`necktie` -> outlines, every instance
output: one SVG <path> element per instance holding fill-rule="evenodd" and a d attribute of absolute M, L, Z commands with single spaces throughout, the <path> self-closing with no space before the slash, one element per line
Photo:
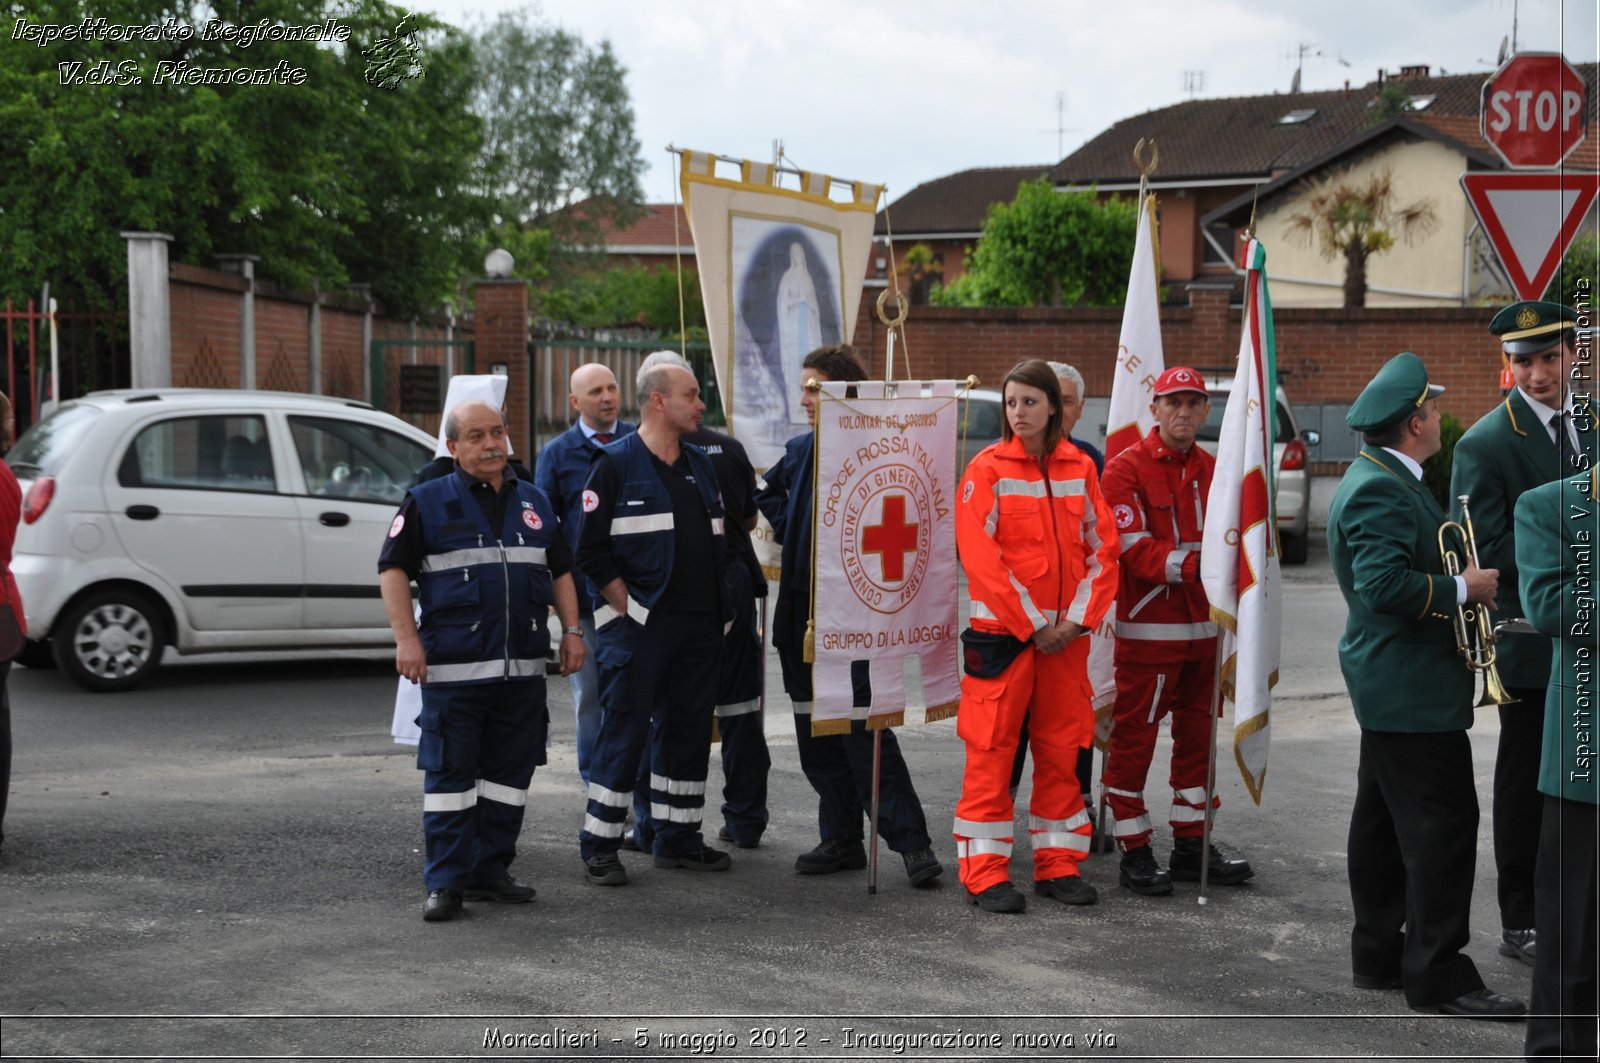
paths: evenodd
<path fill-rule="evenodd" d="M 594 438 L 597 443 L 602 445 L 607 444 L 612 440 L 612 433 L 602 432 L 595 434 Z"/>
<path fill-rule="evenodd" d="M 1563 409 L 1552 422 L 1556 430 L 1558 448 L 1561 455 L 1561 473 L 1566 475 L 1580 468 L 1580 463 L 1572 442 L 1568 424 L 1571 414 Z"/>

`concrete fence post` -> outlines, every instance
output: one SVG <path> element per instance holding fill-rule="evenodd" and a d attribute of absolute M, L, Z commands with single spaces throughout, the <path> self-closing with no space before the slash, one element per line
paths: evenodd
<path fill-rule="evenodd" d="M 129 328 L 131 385 L 136 388 L 168 388 L 172 387 L 171 306 L 168 245 L 174 238 L 168 234 L 152 232 L 126 231 L 120 234 L 128 243 Z"/>

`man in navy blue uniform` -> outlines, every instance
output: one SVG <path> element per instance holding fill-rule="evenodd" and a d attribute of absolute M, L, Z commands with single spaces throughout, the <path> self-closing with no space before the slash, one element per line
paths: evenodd
<path fill-rule="evenodd" d="M 379 557 L 380 584 L 387 615 L 396 637 L 396 668 L 402 677 L 423 684 L 417 766 L 424 771 L 425 921 L 450 920 L 461 912 L 463 899 L 525 904 L 533 891 L 509 875 L 534 767 L 543 763 L 548 720 L 544 675 L 549 607 L 554 605 L 563 628 L 559 661 L 565 675 L 581 666 L 583 658 L 570 550 L 559 534 L 549 501 L 537 488 L 507 471 L 507 432 L 502 413 L 477 401 L 462 404 L 446 418 L 446 440 L 458 467 L 453 474 L 413 486 L 404 499 Z M 415 580 L 420 591 L 421 623 L 413 618 L 410 585 Z"/>
<path fill-rule="evenodd" d="M 580 502 L 584 514 L 576 555 L 577 566 L 599 587 L 604 603 L 595 613 L 602 721 L 591 764 L 587 811 L 579 838 L 588 882 L 610 886 L 626 885 L 627 875 L 619 857 L 627 810 L 647 743 L 650 797 L 648 822 L 640 825 L 640 837 L 651 841 L 655 866 L 717 872 L 732 866 L 727 854 L 705 846 L 701 832 L 711 731 L 725 621 L 733 619 L 726 597 L 723 513 L 714 468 L 705 452 L 680 438 L 698 427 L 704 408 L 694 374 L 677 366 L 659 365 L 640 373 L 637 389 L 642 411 L 639 430 L 600 448 Z"/>
<path fill-rule="evenodd" d="M 728 559 L 725 573 L 735 620 L 723 639 L 720 675 L 715 710 L 724 780 L 720 841 L 741 848 L 757 848 L 768 822 L 767 783 L 771 760 L 766 741 L 762 699 L 764 680 L 762 644 L 755 613 L 767 596 L 767 583 L 749 535 L 757 521 L 754 469 L 742 444 L 732 436 L 702 426 L 681 438 L 705 450 L 715 470 L 726 518 L 724 528 Z M 691 365 L 675 351 L 656 351 L 641 362 L 641 372 L 657 364 L 674 365 L 692 371 Z M 643 781 L 648 784 L 648 765 L 642 766 Z"/>
<path fill-rule="evenodd" d="M 633 424 L 617 419 L 620 402 L 618 384 L 612 371 L 601 363 L 590 363 L 577 367 L 570 376 L 569 407 L 579 415 L 573 426 L 547 443 L 536 461 L 534 481 L 550 500 L 566 544 L 575 551 L 582 514 L 581 497 L 593 456 L 601 446 L 636 430 Z M 569 676 L 575 707 L 578 769 L 585 785 L 589 782 L 594 743 L 601 723 L 593 612 L 600 603 L 597 587 L 581 572 L 575 572 L 578 604 L 586 656 L 583 667 Z"/>

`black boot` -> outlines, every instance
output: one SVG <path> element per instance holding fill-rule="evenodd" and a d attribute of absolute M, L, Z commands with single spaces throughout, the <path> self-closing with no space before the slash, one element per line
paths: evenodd
<path fill-rule="evenodd" d="M 1201 877 L 1201 838 L 1176 838 L 1169 866 L 1172 879 L 1179 881 L 1199 881 Z M 1207 875 L 1208 883 L 1218 885 L 1237 884 L 1253 877 L 1253 870 L 1247 860 L 1224 856 L 1213 843 L 1209 848 L 1209 869 Z"/>
<path fill-rule="evenodd" d="M 1119 883 L 1134 892 L 1146 895 L 1168 895 L 1173 891 L 1172 878 L 1156 861 L 1152 849 L 1147 845 L 1125 851 L 1121 859 Z"/>

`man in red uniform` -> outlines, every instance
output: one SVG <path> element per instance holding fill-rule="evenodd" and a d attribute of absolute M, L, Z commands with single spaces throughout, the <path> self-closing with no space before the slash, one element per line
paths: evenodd
<path fill-rule="evenodd" d="M 1117 601 L 1115 662 L 1117 686 L 1114 728 L 1103 782 L 1114 821 L 1112 831 L 1122 852 L 1119 883 L 1142 895 L 1170 894 L 1173 880 L 1197 881 L 1200 877 L 1217 634 L 1199 572 L 1204 510 L 1214 471 L 1214 457 L 1193 444 L 1211 409 L 1204 381 L 1194 369 L 1173 366 L 1157 378 L 1151 410 L 1157 423 L 1149 435 L 1108 462 L 1101 487 L 1118 529 L 1122 553 Z M 1169 820 L 1175 841 L 1168 874 L 1151 851 L 1152 826 L 1143 792 L 1162 717 L 1170 714 L 1173 748 L 1170 775 L 1173 796 Z M 1211 847 L 1209 881 L 1216 884 L 1240 883 L 1254 874 L 1247 861 L 1227 858 Z"/>

